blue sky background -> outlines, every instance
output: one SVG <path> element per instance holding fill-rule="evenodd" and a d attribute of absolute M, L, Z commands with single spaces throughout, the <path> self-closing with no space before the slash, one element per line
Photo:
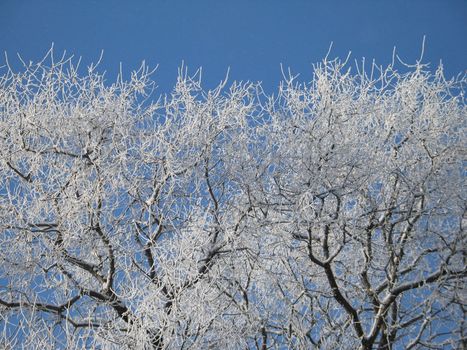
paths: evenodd
<path fill-rule="evenodd" d="M 116 76 L 121 61 L 125 71 L 137 68 L 143 59 L 152 66 L 160 65 L 154 77 L 161 93 L 170 91 L 176 79 L 177 70 L 183 59 L 193 73 L 199 66 L 203 66 L 203 80 L 207 88 L 212 87 L 225 76 L 227 68 L 231 68 L 231 80 L 263 81 L 266 91 L 273 91 L 281 78 L 280 63 L 300 74 L 300 80 L 310 80 L 312 76 L 311 64 L 320 60 L 325 56 L 331 42 L 335 42 L 330 56 L 346 56 L 351 49 L 353 58 L 360 60 L 363 55 L 369 63 L 374 57 L 379 63 L 386 64 L 390 62 L 394 45 L 401 57 L 412 64 L 419 55 L 423 36 L 426 35 L 425 61 L 437 65 L 442 58 L 449 77 L 467 69 L 467 0 L 228 0 L 0 0 L 0 51 L 7 51 L 11 60 L 19 52 L 27 60 L 36 60 L 42 57 L 54 41 L 56 54 L 64 50 L 76 56 L 82 56 L 84 64 L 95 61 L 104 49 L 104 60 L 101 67 L 107 71 L 109 81 Z"/>
<path fill-rule="evenodd" d="M 40 60 L 50 48 L 53 41 L 57 56 L 64 50 L 77 57 L 82 56 L 84 65 L 96 61 L 104 49 L 104 59 L 100 69 L 106 70 L 109 81 L 116 78 L 121 61 L 126 72 L 138 67 L 143 59 L 151 66 L 160 65 L 154 77 L 161 93 L 169 92 L 175 83 L 178 68 L 183 60 L 193 72 L 199 67 L 203 66 L 203 78 L 206 88 L 211 88 L 224 78 L 229 66 L 231 80 L 262 81 L 266 91 L 273 92 L 281 79 L 280 63 L 300 74 L 300 80 L 309 81 L 312 77 L 312 64 L 323 59 L 333 41 L 331 56 L 345 57 L 351 50 L 353 59 L 360 60 L 364 56 L 369 63 L 373 58 L 382 65 L 391 62 L 394 45 L 404 61 L 412 63 L 419 57 L 423 36 L 426 35 L 425 62 L 431 62 L 433 69 L 442 58 L 448 77 L 467 70 L 467 0 L 0 0 L 0 52 L 7 52 L 12 63 L 18 51 L 25 60 Z"/>

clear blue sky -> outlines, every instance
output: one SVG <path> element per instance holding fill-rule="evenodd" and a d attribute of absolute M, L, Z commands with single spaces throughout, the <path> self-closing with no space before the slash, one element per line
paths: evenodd
<path fill-rule="evenodd" d="M 423 35 L 427 36 L 425 60 L 436 64 L 442 59 L 449 76 L 464 71 L 467 67 L 467 0 L 223 0 L 0 0 L 0 51 L 7 51 L 12 58 L 18 51 L 27 60 L 35 60 L 44 55 L 54 41 L 57 54 L 64 50 L 77 56 L 82 56 L 85 64 L 95 60 L 104 49 L 103 69 L 107 70 L 109 79 L 114 77 L 121 61 L 127 70 L 136 68 L 143 59 L 153 66 L 160 64 L 154 77 L 162 92 L 170 90 L 175 80 L 178 67 L 183 59 L 192 71 L 202 65 L 204 81 L 209 88 L 223 78 L 228 67 L 231 67 L 231 78 L 237 80 L 263 81 L 266 90 L 273 90 L 281 78 L 280 63 L 300 74 L 303 81 L 311 79 L 311 65 L 324 57 L 332 40 L 334 44 L 331 56 L 345 56 L 351 49 L 353 58 L 366 57 L 367 61 L 373 58 L 384 64 L 390 61 L 394 45 L 402 58 L 412 63 L 419 55 Z"/>

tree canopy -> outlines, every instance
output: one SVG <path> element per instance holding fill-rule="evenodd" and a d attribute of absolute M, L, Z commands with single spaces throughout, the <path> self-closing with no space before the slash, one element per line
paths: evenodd
<path fill-rule="evenodd" d="M 5 65 L 0 80 L 0 342 L 2 348 L 62 349 L 375 349 L 460 348 L 466 345 L 466 131 L 465 76 L 446 80 L 441 66 L 434 70 L 419 62 L 412 66 L 365 67 L 327 58 L 314 66 L 312 82 L 300 83 L 292 74 L 285 74 L 277 93 L 267 96 L 258 83 L 224 82 L 209 91 L 202 89 L 200 76 L 181 69 L 173 93 L 156 97 L 151 72 L 144 64 L 127 79 L 108 82 L 94 65 L 84 75 L 70 59 L 49 57 L 38 63 L 25 64 L 18 72 Z"/>

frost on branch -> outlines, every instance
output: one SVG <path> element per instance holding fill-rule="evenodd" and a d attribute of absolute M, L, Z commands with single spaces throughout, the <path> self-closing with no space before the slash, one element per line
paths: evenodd
<path fill-rule="evenodd" d="M 0 343 L 2 348 L 89 349 L 332 349 L 461 348 L 465 343 L 467 329 L 465 323 L 465 201 L 465 76 L 446 81 L 440 66 L 434 73 L 419 63 L 400 74 L 394 67 L 352 70 L 339 60 L 325 61 L 315 66 L 311 83 L 299 85 L 293 76 L 285 77 L 276 96 L 264 96 L 259 84 L 222 82 L 215 90 L 203 91 L 198 74 L 191 77 L 182 69 L 172 94 L 153 99 L 151 73 L 144 64 L 128 81 L 106 82 L 95 66 L 82 76 L 69 58 L 56 62 L 50 57 L 37 64 L 26 64 L 18 73 L 5 65 L 0 80 Z"/>

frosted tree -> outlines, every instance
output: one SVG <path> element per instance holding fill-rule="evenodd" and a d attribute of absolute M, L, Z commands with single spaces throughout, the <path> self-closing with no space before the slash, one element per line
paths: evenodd
<path fill-rule="evenodd" d="M 314 68 L 314 77 L 310 84 L 298 84 L 293 76 L 285 76 L 277 95 L 265 96 L 259 84 L 222 82 L 216 89 L 204 91 L 199 74 L 191 76 L 182 68 L 172 94 L 154 98 L 152 73 L 144 64 L 126 81 L 120 76 L 115 83 L 107 83 L 94 65 L 84 75 L 70 59 L 49 57 L 36 64 L 26 64 L 17 72 L 5 65 L 0 79 L 0 343 L 3 348 L 89 349 L 334 349 L 457 348 L 465 346 L 465 247 L 465 122 L 464 77 L 446 81 L 441 66 L 433 73 L 420 62 L 400 73 L 392 66 L 368 71 L 357 66 L 354 74 L 344 62 L 325 60 Z"/>
<path fill-rule="evenodd" d="M 287 299 L 289 318 L 272 321 L 281 325 L 280 342 L 287 337 L 291 348 L 342 348 L 381 349 L 427 347 L 439 348 L 458 347 L 465 341 L 465 172 L 465 103 L 462 90 L 464 81 L 445 81 L 441 67 L 432 75 L 419 63 L 405 74 L 400 74 L 391 67 L 374 71 L 368 77 L 362 68 L 355 76 L 344 69 L 345 63 L 325 61 L 316 67 L 313 82 L 309 85 L 295 84 L 292 76 L 281 87 L 278 100 L 272 100 L 268 107 L 272 120 L 269 133 L 269 142 L 271 171 L 257 203 L 264 211 L 262 222 L 283 246 L 280 260 L 283 273 L 294 281 L 277 281 L 281 300 Z"/>

